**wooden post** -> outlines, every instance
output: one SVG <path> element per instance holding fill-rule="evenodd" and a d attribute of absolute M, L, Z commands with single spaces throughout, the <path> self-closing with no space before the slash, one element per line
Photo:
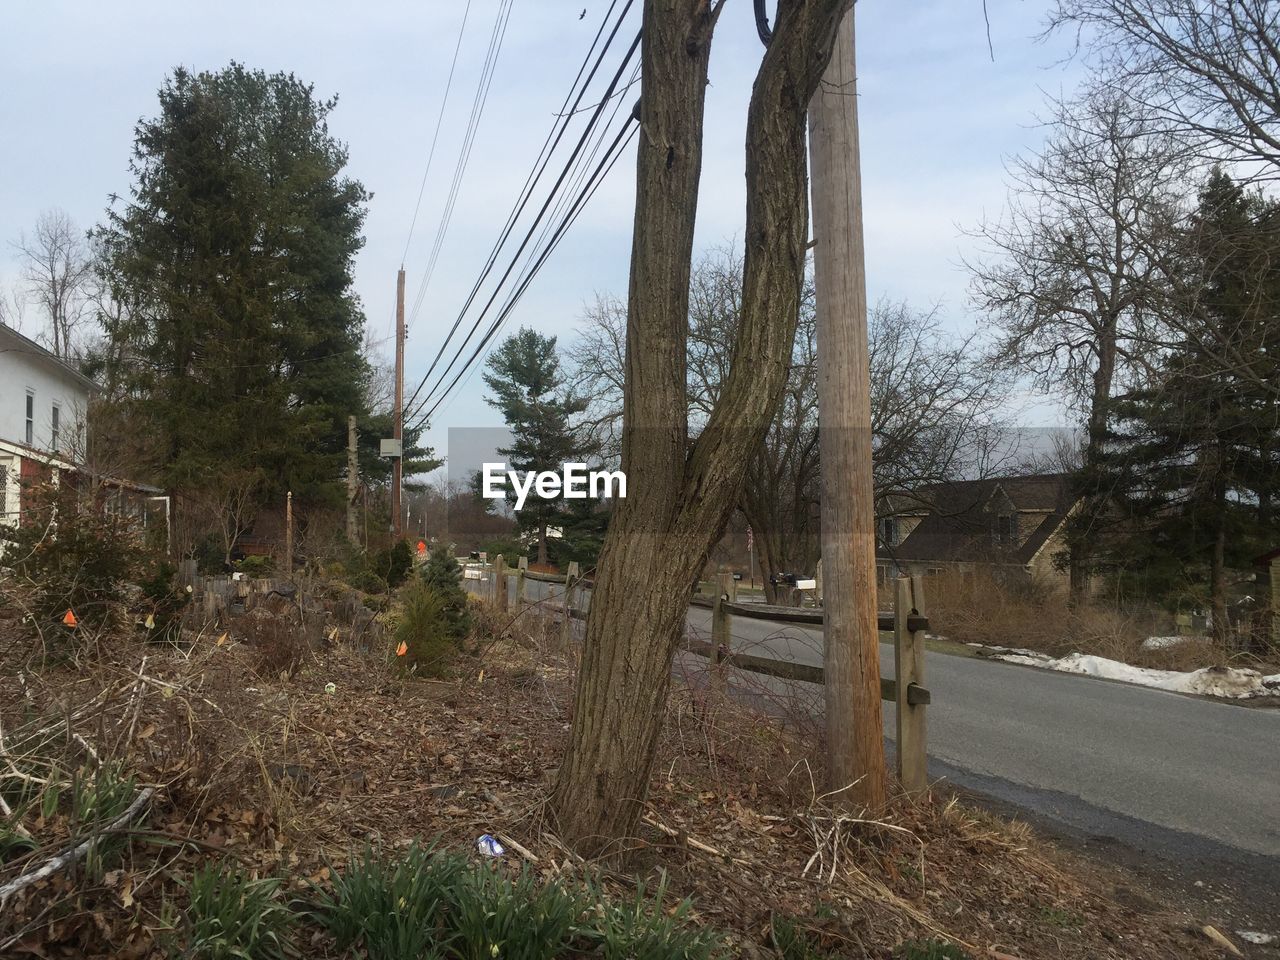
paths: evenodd
<path fill-rule="evenodd" d="M 922 577 L 904 578 L 896 580 L 895 609 L 895 649 L 897 745 L 897 771 L 905 791 L 920 792 L 927 789 L 927 753 L 926 704 L 910 704 L 910 685 L 924 686 L 925 639 L 922 631 L 909 629 L 909 619 L 913 613 L 925 617 L 923 582 Z"/>
<path fill-rule="evenodd" d="M 712 612 L 712 688 L 718 694 L 723 691 L 724 679 L 724 669 L 722 665 L 731 651 L 731 618 L 727 608 L 728 603 L 736 602 L 736 584 L 731 573 L 722 571 L 716 576 Z"/>
<path fill-rule="evenodd" d="M 292 494 L 290 490 L 287 494 L 286 509 L 286 538 L 284 572 L 285 576 L 291 578 L 293 569 L 293 525 Z"/>
<path fill-rule="evenodd" d="M 526 603 L 526 581 L 525 574 L 528 568 L 528 560 L 527 556 L 522 556 L 518 558 L 517 575 L 516 600 L 518 610 Z"/>
<path fill-rule="evenodd" d="M 823 606 L 823 577 L 822 560 L 819 558 L 816 564 L 815 577 L 816 584 L 814 594 L 814 598 L 818 607 Z"/>
<path fill-rule="evenodd" d="M 498 554 L 493 561 L 494 586 L 495 590 L 494 600 L 498 610 L 504 613 L 508 610 L 508 593 L 506 580 L 507 574 L 505 559 L 502 554 Z"/>
<path fill-rule="evenodd" d="M 405 293 L 405 272 L 402 265 L 397 276 L 395 391 L 394 398 L 393 437 L 403 445 L 403 410 L 405 319 L 404 297 Z M 399 541 L 403 534 L 403 519 L 401 505 L 403 458 L 403 446 L 393 461 L 393 471 L 391 495 L 391 508 L 393 520 L 393 536 L 395 541 Z"/>
<path fill-rule="evenodd" d="M 346 533 L 348 541 L 354 546 L 358 544 L 358 528 L 356 507 L 355 503 L 358 491 L 358 439 L 355 415 L 350 415 L 348 419 L 348 437 L 346 483 Z"/>
<path fill-rule="evenodd" d="M 562 627 L 562 642 L 567 648 L 571 635 L 570 626 L 571 622 L 573 583 L 579 576 L 579 564 L 575 561 L 569 562 L 565 579 Z"/>
<path fill-rule="evenodd" d="M 1280 555 L 1271 559 L 1269 566 L 1270 589 L 1269 593 L 1270 627 L 1270 639 L 1272 644 L 1280 647 Z"/>
<path fill-rule="evenodd" d="M 887 789 L 882 733 L 876 591 L 869 364 L 854 48 L 854 8 L 852 3 L 838 30 L 831 59 L 809 106 L 809 131 L 818 351 L 819 454 L 821 462 L 821 555 L 824 562 L 824 665 L 829 784 L 838 803 L 879 808 L 885 802 Z"/>

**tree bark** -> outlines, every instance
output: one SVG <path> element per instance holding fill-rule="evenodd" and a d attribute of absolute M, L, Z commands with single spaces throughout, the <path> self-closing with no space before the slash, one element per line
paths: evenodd
<path fill-rule="evenodd" d="M 1069 543 L 1069 570 L 1070 596 L 1073 604 L 1080 604 L 1087 598 L 1091 576 L 1090 566 L 1097 544 L 1097 527 L 1105 505 L 1097 490 L 1097 472 L 1100 468 L 1110 417 L 1110 408 L 1117 357 L 1116 326 L 1114 321 L 1099 332 L 1098 363 L 1093 375 L 1082 467 L 1086 488 L 1083 492 L 1077 514 L 1073 522 L 1076 530 Z"/>
<path fill-rule="evenodd" d="M 622 462 L 628 478 L 628 497 L 617 506 L 600 556 L 579 673 L 570 740 L 552 797 L 562 837 L 588 856 L 611 852 L 613 843 L 633 833 L 642 813 L 669 686 L 672 660 L 681 638 L 692 584 L 739 498 L 747 464 L 764 437 L 783 390 L 798 317 L 807 235 L 806 108 L 830 54 L 837 22 L 852 0 L 780 0 L 774 37 L 757 76 L 748 113 L 746 250 L 741 318 L 728 376 L 702 433 L 688 449 L 685 371 L 690 268 L 700 168 L 704 102 L 711 33 L 721 5 L 702 0 L 646 0 L 643 25 L 641 129 L 637 168 L 637 200 L 629 292 Z"/>

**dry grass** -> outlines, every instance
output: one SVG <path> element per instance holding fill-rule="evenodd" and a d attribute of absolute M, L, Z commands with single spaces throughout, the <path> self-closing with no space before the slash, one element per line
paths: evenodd
<path fill-rule="evenodd" d="M 584 864 L 561 844 L 545 800 L 560 757 L 572 703 L 574 654 L 557 626 L 533 609 L 516 614 L 480 613 L 491 639 L 474 645 L 447 681 L 400 680 L 382 650 L 363 652 L 343 638 L 310 651 L 292 674 L 258 676 L 258 650 L 206 633 L 184 650 L 117 642 L 98 663 L 34 674 L 0 670 L 0 715 L 8 731 L 56 723 L 71 764 L 84 751 L 73 734 L 159 791 L 148 819 L 101 881 L 69 873 L 16 897 L 0 926 L 0 955 L 18 943 L 89 957 L 156 957 L 163 914 L 186 896 L 175 880 L 214 858 L 230 858 L 262 874 L 283 874 L 299 892 L 366 841 L 394 845 L 431 836 L 468 851 L 482 832 L 497 835 L 545 876 L 593 872 L 616 889 L 665 870 L 673 897 L 692 896 L 697 920 L 728 932 L 735 956 L 772 957 L 767 934 L 775 917 L 791 918 L 831 956 L 887 957 L 900 942 L 936 937 L 954 941 L 979 958 L 993 947 L 1018 958 L 1213 957 L 1210 947 L 1186 931 L 1190 919 L 1153 901 L 1136 911 L 1109 894 L 1134 879 L 1069 860 L 1029 832 L 944 796 L 899 797 L 878 813 L 839 810 L 822 791 L 821 742 L 797 735 L 734 702 L 706 695 L 696 682 L 676 685 L 641 831 L 607 863 Z M 42 848 L 21 863 L 0 865 L 0 883 L 66 841 L 62 825 L 30 822 Z M 330 956 L 323 939 L 312 942 L 309 956 Z"/>
<path fill-rule="evenodd" d="M 1009 583 L 981 574 L 948 572 L 928 578 L 926 588 L 933 631 L 956 642 L 1026 648 L 1057 656 L 1080 652 L 1144 667 L 1183 671 L 1216 665 L 1257 666 L 1251 658 L 1225 650 L 1206 639 L 1195 639 L 1160 649 L 1143 649 L 1142 644 L 1147 637 L 1174 634 L 1172 618 L 1163 612 L 1137 608 L 1123 608 L 1099 599 L 1073 608 L 1065 592 L 1042 589 L 1029 584 Z"/>

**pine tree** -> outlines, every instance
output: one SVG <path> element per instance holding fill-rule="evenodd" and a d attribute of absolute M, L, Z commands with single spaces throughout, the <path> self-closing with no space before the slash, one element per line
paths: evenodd
<path fill-rule="evenodd" d="M 1184 331 L 1146 383 L 1120 400 L 1116 409 L 1117 432 L 1107 464 L 1134 534 L 1122 542 L 1123 567 L 1139 572 L 1148 589 L 1171 600 L 1187 596 L 1210 604 L 1219 633 L 1226 629 L 1228 569 L 1241 568 L 1277 534 L 1271 512 L 1280 411 L 1274 390 L 1266 388 L 1280 372 L 1280 241 L 1276 208 L 1256 194 L 1248 193 L 1219 170 L 1214 172 L 1202 188 L 1196 213 L 1185 237 L 1185 297 L 1175 302 L 1184 313 L 1174 328 Z M 1230 344 L 1232 362 L 1223 362 L 1225 344 Z"/>
<path fill-rule="evenodd" d="M 554 337 L 544 336 L 531 329 L 522 328 L 505 340 L 489 359 L 484 379 L 495 396 L 485 399 L 490 405 L 501 411 L 513 437 L 511 446 L 497 451 L 507 458 L 508 469 L 520 472 L 560 471 L 566 462 L 583 462 L 590 450 L 573 428 L 570 418 L 586 409 L 586 402 L 574 396 L 565 384 Z M 531 494 L 517 515 L 521 531 L 536 533 L 538 563 L 548 562 L 547 529 L 566 514 L 566 500 L 545 500 Z"/>
<path fill-rule="evenodd" d="M 442 605 L 448 633 L 454 641 L 461 641 L 470 630 L 470 616 L 467 604 L 467 596 L 460 583 L 461 569 L 457 561 L 446 548 L 442 547 L 432 552 L 422 571 L 422 581 L 437 597 Z"/>
<path fill-rule="evenodd" d="M 215 73 L 176 69 L 159 92 L 159 114 L 139 122 L 130 166 L 134 180 L 128 201 L 115 203 L 95 236 L 114 299 L 132 308 L 107 324 L 112 356 L 125 358 L 122 375 L 130 397 L 158 434 L 157 473 L 171 488 L 194 492 L 215 483 L 225 472 L 245 465 L 263 473 L 262 496 L 273 497 L 288 488 L 300 499 L 338 498 L 335 480 L 343 471 L 347 415 L 362 413 L 361 386 L 367 368 L 359 353 L 363 318 L 352 284 L 353 257 L 363 244 L 361 232 L 368 195 L 360 183 L 344 176 L 347 149 L 328 132 L 327 119 L 337 99 L 317 100 L 312 87 L 283 72 L 271 75 L 234 63 Z"/>

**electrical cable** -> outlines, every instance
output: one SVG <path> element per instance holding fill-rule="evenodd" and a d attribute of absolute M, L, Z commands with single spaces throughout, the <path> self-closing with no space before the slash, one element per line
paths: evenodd
<path fill-rule="evenodd" d="M 464 135 L 454 172 L 423 277 L 419 284 L 416 302 L 420 303 L 424 297 L 449 225 L 460 188 L 465 175 L 471 152 L 484 110 L 514 0 L 499 0 L 498 7 Z M 416 315 L 416 309 L 406 320 L 406 333 Z"/>
<path fill-rule="evenodd" d="M 580 88 L 578 84 L 619 0 L 613 0 L 557 116 L 558 120 L 548 134 L 511 212 L 480 273 L 449 331 L 426 372 L 410 397 L 409 405 L 415 400 L 434 372 L 480 290 L 496 264 L 498 257 L 528 204 L 555 151 L 568 129 L 570 118 L 580 104 L 617 35 L 634 1 L 627 0 L 600 52 Z M 608 100 L 608 95 L 598 104 L 570 160 L 577 156 L 582 144 L 589 135 Z M 610 96 L 625 65 L 625 61 L 607 90 Z M 552 190 L 552 196 L 564 180 L 563 173 Z M 531 231 L 545 213 L 545 203 Z M 627 57 L 628 62 L 639 39 L 639 34 Z M 421 302 L 420 296 L 415 308 L 415 313 Z"/>
<path fill-rule="evenodd" d="M 605 97 L 601 100 L 573 150 L 567 162 L 543 203 L 506 270 L 497 282 L 493 291 L 454 357 L 449 366 L 440 376 L 437 388 L 460 357 L 470 339 L 478 330 L 485 315 L 493 304 L 551 205 L 574 166 L 608 101 L 639 46 L 640 36 L 639 31 L 607 88 Z M 416 399 L 442 357 L 444 352 L 443 347 L 411 397 L 410 402 Z M 466 309 L 473 301 L 474 297 L 469 297 L 446 341 L 446 345 L 460 324 Z"/>
<path fill-rule="evenodd" d="M 413 415 L 418 418 L 417 427 L 424 425 L 436 411 L 502 326 L 536 275 L 624 152 L 627 145 L 635 135 L 638 127 L 632 125 L 633 117 L 629 117 L 627 123 L 618 133 L 593 173 L 586 187 L 576 200 L 547 246 L 542 252 L 524 280 L 510 295 L 503 308 L 469 358 L 431 408 L 419 418 L 422 408 L 431 398 L 431 394 L 423 400 Z M 449 373 L 447 368 L 440 381 Z"/>
<path fill-rule="evenodd" d="M 445 88 L 433 134 L 409 229 L 405 247 L 402 256 L 402 264 L 407 259 L 426 184 L 431 167 L 442 123 L 446 110 L 459 54 L 471 5 L 471 0 L 466 0 L 462 19 L 450 66 Z"/>

